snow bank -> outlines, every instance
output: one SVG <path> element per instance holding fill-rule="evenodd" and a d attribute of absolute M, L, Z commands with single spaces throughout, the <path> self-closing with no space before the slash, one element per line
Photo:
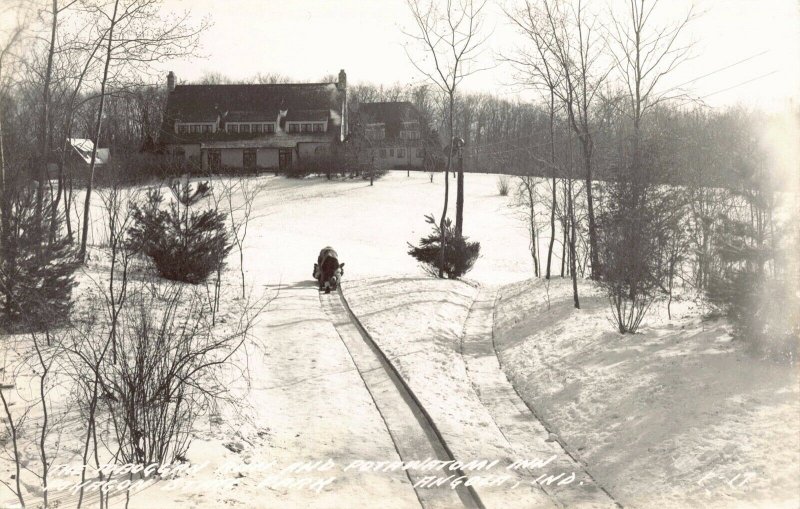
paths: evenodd
<path fill-rule="evenodd" d="M 569 280 L 556 280 L 547 288 L 545 282 L 521 282 L 504 288 L 496 312 L 496 344 L 503 369 L 527 402 L 536 408 L 546 422 L 588 463 L 595 478 L 626 506 L 657 507 L 797 507 L 800 490 L 800 439 L 796 425 L 800 412 L 798 370 L 754 357 L 742 343 L 732 341 L 723 323 L 700 321 L 691 301 L 679 303 L 670 323 L 663 310 L 655 307 L 639 335 L 619 335 L 608 319 L 608 302 L 587 283 L 580 285 L 582 310 L 573 309 Z"/>

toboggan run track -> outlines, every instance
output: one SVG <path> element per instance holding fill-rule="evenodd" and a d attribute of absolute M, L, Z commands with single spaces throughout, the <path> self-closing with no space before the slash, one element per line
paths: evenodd
<path fill-rule="evenodd" d="M 445 461 L 455 461 L 454 456 L 427 412 L 384 353 L 377 345 L 350 308 L 339 286 L 336 292 L 328 294 L 320 292 L 320 298 L 323 309 L 329 315 L 336 330 L 346 347 L 357 369 L 385 424 L 400 458 L 405 461 L 429 458 Z M 426 509 L 462 507 L 486 509 L 481 500 L 472 487 L 461 485 L 452 490 L 448 483 L 440 487 L 414 487 L 416 494 L 421 506 Z M 429 476 L 437 475 L 437 471 L 419 471 L 409 468 L 406 473 L 412 485 Z M 459 469 L 454 471 L 459 477 L 465 474 Z"/>

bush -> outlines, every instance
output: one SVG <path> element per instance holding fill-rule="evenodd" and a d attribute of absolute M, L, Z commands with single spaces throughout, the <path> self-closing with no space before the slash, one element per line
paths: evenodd
<path fill-rule="evenodd" d="M 285 171 L 286 176 L 292 178 L 304 178 L 309 175 L 326 175 L 329 179 L 340 174 L 344 174 L 346 165 L 344 158 L 333 150 L 332 152 L 323 152 L 310 157 L 306 157 L 293 162 Z"/>
<path fill-rule="evenodd" d="M 597 217 L 597 234 L 599 283 L 608 296 L 612 310 L 612 317 L 620 333 L 635 333 L 655 299 L 666 290 L 670 273 L 668 252 L 674 236 L 682 226 L 681 219 L 684 211 L 679 192 L 650 186 L 642 187 L 623 181 L 608 185 L 606 207 Z"/>
<path fill-rule="evenodd" d="M 177 177 L 188 174 L 196 174 L 200 172 L 199 161 L 193 161 L 189 159 L 165 154 L 141 153 L 120 153 L 115 156 L 108 165 L 98 167 L 95 172 L 94 186 L 99 187 L 104 187 L 116 185 L 138 185 Z M 78 173 L 79 180 L 83 180 L 86 176 Z"/>
<path fill-rule="evenodd" d="M 445 250 L 444 263 L 442 267 L 441 244 L 441 229 L 431 214 L 424 217 L 427 223 L 432 225 L 433 230 L 429 236 L 421 238 L 419 247 L 408 243 L 409 249 L 408 254 L 418 260 L 426 272 L 435 277 L 439 277 L 439 270 L 442 269 L 443 276 L 452 279 L 457 279 L 471 270 L 480 253 L 480 244 L 476 242 L 468 242 L 466 237 L 456 237 L 454 231 L 451 220 L 446 218 L 445 225 Z"/>
<path fill-rule="evenodd" d="M 135 282 L 128 290 L 125 305 L 118 316 L 114 334 L 116 357 L 114 362 L 97 362 L 96 356 L 108 347 L 109 324 L 100 319 L 87 335 L 77 337 L 71 366 L 81 366 L 78 375 L 86 394 L 92 395 L 94 385 L 99 382 L 102 392 L 100 403 L 107 409 L 108 421 L 122 462 L 143 464 L 179 462 L 185 455 L 200 417 L 216 410 L 228 403 L 238 404 L 242 401 L 233 399 L 225 382 L 234 352 L 243 346 L 255 315 L 250 303 L 246 304 L 237 320 L 223 331 L 217 331 L 211 325 L 202 290 L 175 283 Z"/>
<path fill-rule="evenodd" d="M 174 198 L 167 211 L 160 208 L 164 198 L 159 189 L 149 190 L 145 204 L 134 204 L 132 213 L 134 224 L 129 233 L 129 246 L 135 251 L 142 252 L 152 259 L 160 275 L 167 279 L 197 284 L 206 280 L 210 274 L 222 269 L 225 258 L 232 248 L 225 222 L 226 215 L 213 209 L 194 211 L 189 209 L 209 194 L 210 190 L 208 183 L 198 183 L 195 189 L 189 182 L 179 182 L 170 186 Z"/>
<path fill-rule="evenodd" d="M 499 175 L 496 182 L 498 191 L 501 196 L 507 196 L 509 192 L 510 186 L 510 177 L 507 175 Z"/>

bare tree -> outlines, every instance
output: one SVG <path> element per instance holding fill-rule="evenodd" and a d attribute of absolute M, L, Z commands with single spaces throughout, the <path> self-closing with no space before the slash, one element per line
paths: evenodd
<path fill-rule="evenodd" d="M 553 32 L 549 30 L 544 17 L 531 0 L 525 0 L 524 6 L 513 12 L 506 12 L 507 17 L 517 26 L 533 45 L 531 49 L 521 49 L 515 57 L 507 57 L 521 75 L 522 81 L 529 86 L 546 89 L 548 105 L 551 185 L 550 218 L 550 236 L 545 273 L 545 278 L 550 280 L 552 257 L 556 234 L 557 182 L 555 139 L 556 91 L 561 86 L 562 80 L 561 69 L 551 50 L 554 45 Z"/>
<path fill-rule="evenodd" d="M 254 83 L 263 84 L 271 84 L 292 83 L 293 80 L 289 77 L 285 75 L 278 73 L 273 73 L 270 72 L 266 73 L 257 73 L 250 81 Z"/>
<path fill-rule="evenodd" d="M 613 24 L 609 37 L 614 43 L 614 60 L 626 90 L 628 107 L 623 110 L 630 124 L 619 126 L 622 148 L 619 152 L 618 175 L 608 186 L 609 202 L 603 220 L 603 284 L 611 299 L 613 316 L 621 333 L 636 332 L 658 291 L 669 293 L 671 299 L 675 267 L 681 253 L 676 251 L 685 245 L 674 240 L 684 226 L 679 218 L 674 217 L 681 208 L 677 189 L 663 186 L 669 180 L 670 150 L 665 149 L 657 122 L 643 123 L 646 113 L 670 97 L 668 92 L 658 90 L 659 82 L 687 58 L 692 44 L 679 44 L 680 36 L 692 17 L 691 9 L 680 22 L 654 27 L 654 14 L 660 0 L 630 0 L 627 21 L 623 22 L 612 15 Z"/>
<path fill-rule="evenodd" d="M 438 276 L 443 278 L 443 271 L 446 244 L 445 235 L 445 225 L 449 196 L 449 179 L 455 147 L 454 119 L 456 96 L 459 86 L 465 78 L 481 70 L 476 62 L 486 38 L 483 34 L 483 11 L 486 5 L 486 0 L 448 0 L 442 4 L 433 0 L 407 0 L 415 25 L 414 33 L 405 33 L 419 45 L 426 58 L 420 61 L 407 52 L 411 63 L 447 97 L 447 127 L 450 140 L 445 177 L 445 193 L 443 209 L 439 225 L 441 233 L 441 265 Z M 461 237 L 463 222 L 463 169 L 458 170 L 457 207 L 455 233 L 457 237 Z"/>
<path fill-rule="evenodd" d="M 253 205 L 263 190 L 263 185 L 253 178 L 241 176 L 233 179 L 223 178 L 216 181 L 210 196 L 215 209 L 226 214 L 228 219 L 231 237 L 239 255 L 239 269 L 241 280 L 241 299 L 247 298 L 244 256 L 244 246 L 250 223 L 253 218 Z M 218 306 L 212 305 L 212 310 Z"/>
<path fill-rule="evenodd" d="M 89 224 L 88 220 L 98 147 L 102 130 L 107 89 L 111 77 L 118 79 L 126 75 L 146 72 L 145 66 L 157 61 L 191 54 L 196 47 L 199 34 L 208 24 L 204 22 L 197 27 L 189 26 L 187 12 L 175 18 L 165 19 L 159 15 L 160 0 L 112 0 L 96 1 L 84 0 L 84 9 L 96 21 L 101 40 L 105 41 L 102 76 L 100 80 L 99 103 L 92 136 L 93 142 L 83 215 L 83 230 L 78 258 L 85 260 Z"/>
<path fill-rule="evenodd" d="M 557 64 L 562 78 L 561 86 L 553 89 L 566 110 L 567 119 L 579 142 L 584 173 L 592 277 L 596 278 L 600 272 L 600 265 L 597 253 L 597 231 L 595 219 L 593 192 L 594 170 L 593 162 L 594 142 L 591 126 L 591 113 L 592 103 L 611 70 L 601 68 L 603 51 L 600 45 L 604 42 L 595 29 L 598 19 L 587 12 L 581 0 L 571 5 L 567 5 L 561 0 L 540 0 L 541 9 L 550 33 L 542 39 L 546 46 L 549 54 Z"/>
<path fill-rule="evenodd" d="M 667 100 L 676 98 L 676 94 L 670 94 L 674 89 L 662 91 L 658 88 L 660 81 L 688 59 L 692 47 L 690 43 L 683 44 L 680 37 L 693 17 L 692 8 L 679 22 L 656 27 L 653 14 L 660 4 L 660 0 L 629 0 L 629 9 L 626 18 L 620 18 L 611 13 L 613 23 L 608 32 L 616 68 L 628 94 L 629 106 L 627 113 L 631 118 L 634 129 L 632 163 L 637 170 L 640 163 L 639 144 L 642 118 L 650 109 Z"/>
<path fill-rule="evenodd" d="M 15 487 L 12 488 L 5 480 L 1 482 L 12 491 L 19 501 L 21 507 L 25 507 L 24 496 L 22 491 L 20 475 L 21 459 L 18 441 L 18 425 L 15 421 L 13 414 L 11 412 L 9 404 L 3 391 L 9 387 L 2 385 L 0 387 L 0 401 L 2 401 L 5 418 L 5 423 L 8 428 L 13 452 L 13 459 L 15 467 Z"/>
<path fill-rule="evenodd" d="M 540 264 L 538 244 L 539 243 L 536 205 L 537 201 L 536 177 L 530 176 L 520 176 L 518 180 L 516 204 L 523 209 L 523 213 L 528 231 L 529 239 L 529 249 L 534 267 L 534 274 L 537 279 L 540 275 Z"/>
<path fill-rule="evenodd" d="M 3 116 L 4 107 L 3 102 L 6 97 L 13 78 L 12 75 L 18 61 L 15 50 L 29 24 L 29 11 L 22 6 L 22 3 L 6 5 L 0 12 L 7 20 L 13 15 L 17 20 L 2 36 L 0 50 L 0 247 L 3 251 L 1 255 L 5 256 L 5 251 L 10 230 L 10 224 L 11 204 L 9 186 L 9 180 L 6 169 L 6 163 L 4 143 Z"/>

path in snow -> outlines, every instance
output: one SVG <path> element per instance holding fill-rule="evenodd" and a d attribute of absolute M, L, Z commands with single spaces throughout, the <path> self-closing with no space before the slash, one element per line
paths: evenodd
<path fill-rule="evenodd" d="M 498 291 L 494 289 L 481 288 L 469 311 L 465 324 L 461 347 L 469 378 L 480 400 L 488 410 L 505 438 L 520 458 L 556 458 L 547 465 L 547 472 L 556 475 L 574 472 L 577 478 L 567 486 L 542 484 L 543 488 L 548 495 L 564 507 L 613 507 L 617 505 L 604 489 L 599 487 L 583 465 L 576 461 L 561 441 L 551 439 L 550 434 L 534 413 L 519 396 L 501 369 L 494 345 L 493 334 L 495 304 Z M 534 472 L 533 477 L 539 476 L 542 472 Z"/>
<path fill-rule="evenodd" d="M 252 368 L 247 398 L 241 400 L 242 412 L 248 420 L 229 416 L 209 440 L 195 440 L 188 456 L 192 462 L 231 463 L 276 461 L 277 468 L 263 472 L 242 472 L 237 488 L 217 493 L 201 493 L 196 496 L 186 495 L 172 507 L 221 507 L 232 504 L 241 507 L 304 509 L 341 507 L 371 509 L 380 501 L 380 506 L 395 509 L 419 509 L 419 503 L 409 480 L 402 471 L 378 472 L 345 471 L 342 467 L 354 461 L 400 461 L 383 421 L 330 320 L 321 308 L 315 283 L 309 281 L 282 285 L 268 312 L 264 314 L 253 335 L 262 339 L 267 348 L 248 352 L 249 364 Z M 323 479 L 334 475 L 336 480 L 322 491 L 259 485 L 264 478 L 295 462 L 309 463 L 332 459 L 339 467 L 329 471 L 289 473 L 281 477 Z M 239 453 L 233 453 L 218 443 L 220 432 L 229 435 L 245 448 Z M 154 504 L 149 500 L 150 507 L 164 507 L 163 499 Z M 239 472 L 234 471 L 222 477 L 237 477 Z M 225 431 L 228 427 L 241 428 L 240 432 Z M 137 507 L 149 507 L 143 503 Z"/>
<path fill-rule="evenodd" d="M 534 482 L 540 471 L 534 475 L 523 469 L 507 468 L 518 459 L 545 460 L 544 456 L 520 457 L 504 436 L 491 414 L 479 399 L 469 380 L 459 346 L 467 314 L 476 293 L 475 288 L 459 281 L 424 278 L 389 278 L 347 282 L 344 293 L 356 316 L 428 414 L 455 459 L 463 463 L 485 460 L 498 462 L 492 469 L 466 471 L 469 479 L 505 476 L 506 482 L 496 485 L 478 483 L 474 488 L 483 505 L 488 508 L 523 509 L 559 506 L 554 500 Z M 439 476 L 447 476 L 449 472 L 441 472 Z"/>
<path fill-rule="evenodd" d="M 339 334 L 361 376 L 363 381 L 384 421 L 401 459 L 405 461 L 422 460 L 427 458 L 449 461 L 454 459 L 429 417 L 388 360 L 351 312 L 339 289 L 338 293 L 320 294 L 322 306 Z M 484 507 L 472 489 L 462 485 L 453 490 L 448 484 L 435 488 L 414 488 L 422 506 L 427 509 L 441 508 L 445 509 L 461 506 L 472 508 Z M 415 484 L 429 476 L 430 472 L 409 468 L 406 472 L 411 482 Z"/>

